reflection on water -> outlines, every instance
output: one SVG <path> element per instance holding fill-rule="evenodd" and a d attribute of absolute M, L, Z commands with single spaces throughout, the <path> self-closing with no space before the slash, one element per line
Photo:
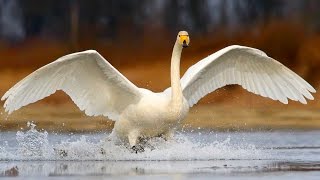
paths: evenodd
<path fill-rule="evenodd" d="M 320 162 L 278 162 L 280 163 L 275 163 L 276 170 L 283 171 L 287 170 L 290 171 L 320 171 Z"/>
<path fill-rule="evenodd" d="M 223 174 L 235 175 L 244 173 L 249 174 L 269 173 L 281 171 L 283 172 L 288 171 L 320 171 L 320 162 L 285 162 L 281 161 L 259 160 L 213 160 L 211 161 L 19 161 L 15 162 L 5 161 L 0 162 L 0 169 L 1 171 L 0 176 L 78 176 L 88 175 L 103 176 L 122 176 L 145 175 L 168 174 L 166 175 L 177 174 L 196 174 L 200 173 Z"/>
<path fill-rule="evenodd" d="M 69 135 L 65 134 L 51 134 L 37 131 L 32 124 L 27 132 L 0 132 L 0 177 L 16 177 L 24 179 L 26 177 L 74 177 L 106 177 L 110 178 L 119 177 L 140 177 L 157 176 L 171 178 L 177 176 L 192 179 L 219 177 L 219 179 L 223 178 L 248 179 L 261 176 L 271 178 L 282 176 L 289 176 L 283 179 L 293 179 L 288 177 L 315 177 L 320 176 L 320 139 L 315 137 L 320 137 L 320 131 L 296 132 L 207 132 L 203 131 L 178 133 L 172 141 L 165 141 L 159 138 L 148 142 L 156 149 L 146 148 L 145 152 L 136 154 L 114 140 L 104 141 L 107 134 L 102 133 Z M 57 148 L 66 152 L 66 156 L 56 153 Z M 100 148 L 105 149 L 102 154 Z"/>

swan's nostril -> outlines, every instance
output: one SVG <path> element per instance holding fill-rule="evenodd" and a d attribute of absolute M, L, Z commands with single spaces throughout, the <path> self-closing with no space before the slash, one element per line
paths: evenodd
<path fill-rule="evenodd" d="M 186 48 L 187 46 L 188 48 L 188 43 L 187 45 L 186 40 L 184 40 L 183 43 L 182 47 Z"/>

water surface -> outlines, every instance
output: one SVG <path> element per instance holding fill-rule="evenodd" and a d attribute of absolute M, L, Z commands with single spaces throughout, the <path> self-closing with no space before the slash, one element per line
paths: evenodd
<path fill-rule="evenodd" d="M 211 179 L 215 177 L 221 179 L 268 179 L 272 178 L 287 179 L 300 179 L 306 177 L 310 179 L 320 179 L 320 131 L 287 131 L 265 132 L 210 132 L 206 131 L 188 132 L 178 132 L 172 141 L 165 141 L 159 138 L 152 139 L 143 153 L 134 154 L 124 145 L 115 140 L 105 141 L 105 137 L 110 133 L 74 134 L 58 134 L 39 131 L 31 127 L 29 131 L 19 132 L 0 132 L 0 177 L 14 177 L 18 179 L 36 178 L 47 179 L 99 179 L 103 178 L 110 179 L 119 178 L 142 179 Z"/>

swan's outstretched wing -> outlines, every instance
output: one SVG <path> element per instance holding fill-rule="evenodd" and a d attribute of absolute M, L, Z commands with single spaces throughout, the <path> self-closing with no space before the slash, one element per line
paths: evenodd
<path fill-rule="evenodd" d="M 61 90 L 67 93 L 78 107 L 82 110 L 84 110 L 87 115 L 92 116 L 102 115 L 107 116 L 112 120 L 116 120 L 123 109 L 129 105 L 137 102 L 140 98 L 140 93 L 139 89 L 120 73 L 97 52 L 93 50 L 86 50 L 88 51 L 79 52 L 64 56 L 49 64 L 37 70 L 19 82 L 8 91 L 4 95 L 1 100 L 6 100 L 4 104 L 5 110 L 10 113 L 24 106 L 44 98 L 56 92 L 56 90 Z"/>
<path fill-rule="evenodd" d="M 274 100 L 278 100 L 286 104 L 288 103 L 287 98 L 306 104 L 305 96 L 308 99 L 314 99 L 310 92 L 315 92 L 315 89 L 303 79 L 295 73 L 277 61 L 269 57 L 263 52 L 257 49 L 234 45 L 225 48 L 205 58 L 189 68 L 182 78 L 181 83 L 183 89 L 183 93 L 188 102 L 190 107 L 197 103 L 202 97 L 215 90 L 226 85 L 233 84 L 238 84 L 249 91 L 264 97 L 268 97 Z"/>

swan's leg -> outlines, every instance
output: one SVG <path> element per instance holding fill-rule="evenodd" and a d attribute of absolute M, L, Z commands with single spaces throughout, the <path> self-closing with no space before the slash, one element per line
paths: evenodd
<path fill-rule="evenodd" d="M 131 131 L 128 135 L 128 140 L 131 147 L 135 146 L 138 142 L 139 134 L 137 131 Z"/>
<path fill-rule="evenodd" d="M 109 135 L 100 141 L 102 143 L 101 145 L 102 147 L 100 149 L 100 154 L 104 155 L 105 153 L 106 155 L 106 150 L 104 148 L 104 144 L 112 141 L 117 142 L 114 140 L 118 140 L 116 139 L 117 137 L 114 130 Z"/>
<path fill-rule="evenodd" d="M 168 130 L 168 131 L 162 134 L 161 137 L 166 141 L 167 141 L 173 138 L 174 134 L 175 133 L 171 130 Z"/>
<path fill-rule="evenodd" d="M 115 141 L 118 140 L 118 136 L 116 134 L 114 130 L 110 133 L 110 134 L 100 141 L 105 142 Z"/>
<path fill-rule="evenodd" d="M 131 131 L 128 135 L 129 144 L 130 144 L 132 150 L 136 153 L 140 152 L 144 152 L 144 148 L 139 144 L 138 145 L 139 139 L 139 132 L 137 131 Z"/>

